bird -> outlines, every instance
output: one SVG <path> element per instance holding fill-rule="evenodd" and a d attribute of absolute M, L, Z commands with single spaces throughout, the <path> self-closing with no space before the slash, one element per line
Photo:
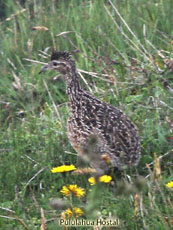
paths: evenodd
<path fill-rule="evenodd" d="M 107 168 L 116 168 L 120 170 L 137 166 L 141 157 L 141 148 L 139 132 L 136 126 L 124 112 L 118 108 L 99 99 L 94 95 L 81 87 L 78 71 L 76 67 L 76 64 L 70 53 L 66 51 L 53 50 L 50 61 L 41 68 L 39 74 L 47 70 L 53 70 L 57 71 L 64 76 L 66 83 L 66 91 L 68 95 L 69 103 L 69 116 L 67 126 L 67 132 L 68 138 L 72 146 L 81 157 L 86 155 L 86 147 L 92 146 L 92 142 L 96 144 L 92 154 L 91 161 L 94 159 L 91 163 L 92 167 Z"/>

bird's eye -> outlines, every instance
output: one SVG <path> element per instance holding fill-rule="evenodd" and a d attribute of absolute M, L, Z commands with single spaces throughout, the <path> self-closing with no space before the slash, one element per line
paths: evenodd
<path fill-rule="evenodd" d="M 53 65 L 56 66 L 59 64 L 57 62 L 53 62 Z"/>

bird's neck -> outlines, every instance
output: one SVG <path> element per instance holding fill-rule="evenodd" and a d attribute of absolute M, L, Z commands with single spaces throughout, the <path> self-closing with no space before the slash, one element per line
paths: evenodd
<path fill-rule="evenodd" d="M 70 102 L 71 104 L 78 103 L 81 95 L 82 89 L 79 82 L 79 79 L 77 71 L 76 70 L 72 72 L 70 72 L 67 74 L 66 75 L 66 83 L 67 93 L 69 97 Z"/>

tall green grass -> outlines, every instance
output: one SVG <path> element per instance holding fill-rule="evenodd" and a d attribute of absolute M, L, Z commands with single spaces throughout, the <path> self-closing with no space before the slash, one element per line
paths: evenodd
<path fill-rule="evenodd" d="M 26 1 L 25 6 L 21 6 L 18 1 L 6 1 L 6 18 L 1 19 L 0 28 L 0 66 L 1 70 L 0 83 L 0 188 L 0 228 L 5 230 L 14 229 L 40 229 L 41 224 L 40 207 L 44 209 L 47 222 L 46 229 L 61 229 L 54 220 L 59 217 L 62 211 L 52 211 L 49 204 L 51 198 L 62 197 L 60 190 L 65 183 L 76 183 L 88 191 L 88 197 L 81 201 L 82 207 L 90 212 L 88 205 L 93 203 L 102 216 L 119 217 L 121 224 L 121 229 L 171 229 L 172 207 L 172 190 L 167 188 L 165 184 L 172 180 L 172 126 L 173 118 L 172 113 L 173 105 L 172 94 L 173 90 L 171 66 L 164 63 L 171 63 L 172 53 L 171 0 L 163 1 L 130 0 L 120 1 L 87 1 L 50 1 Z M 58 165 L 76 163 L 77 155 L 70 145 L 66 133 L 66 124 L 68 117 L 68 98 L 65 91 L 65 82 L 61 76 L 56 77 L 55 73 L 47 72 L 42 76 L 38 74 L 41 65 L 26 61 L 25 58 L 47 62 L 40 50 L 50 53 L 52 48 L 60 50 L 67 50 L 73 53 L 78 68 L 90 72 L 97 73 L 96 77 L 92 75 L 83 73 L 81 81 L 82 86 L 103 100 L 120 108 L 136 123 L 140 132 L 142 148 L 142 158 L 135 172 L 123 172 L 113 176 L 115 181 L 111 186 L 105 186 L 99 196 L 98 203 L 93 202 L 98 196 L 96 187 L 96 193 L 89 193 L 90 188 L 86 175 L 74 176 L 70 175 L 65 177 L 60 174 L 54 175 L 49 172 L 51 168 Z M 161 181 L 150 175 L 154 168 L 154 152 L 161 157 Z M 137 174 L 147 178 L 141 191 L 135 184 Z M 139 193 L 140 207 L 138 218 L 135 216 L 135 193 Z M 31 29 L 37 26 L 49 28 L 47 30 Z M 58 106 L 55 110 L 54 102 Z M 120 195 L 124 190 L 126 194 Z M 118 192 L 122 186 L 122 191 Z"/>

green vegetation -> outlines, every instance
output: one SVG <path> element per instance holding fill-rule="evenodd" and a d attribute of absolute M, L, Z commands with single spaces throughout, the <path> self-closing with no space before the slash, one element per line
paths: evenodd
<path fill-rule="evenodd" d="M 120 218 L 120 229 L 170 230 L 173 223 L 172 188 L 165 187 L 167 183 L 173 180 L 172 158 L 173 134 L 173 115 L 171 118 L 173 107 L 173 63 L 171 55 L 173 48 L 173 31 L 171 26 L 172 8 L 172 0 L 149 0 L 120 0 L 105 1 L 101 0 L 31 1 L 0 1 L 1 9 L 4 9 L 0 24 L 0 67 L 1 71 L 0 80 L 0 229 L 5 230 L 36 230 L 40 229 L 44 229 L 44 221 L 43 212 L 47 221 L 45 230 L 62 229 L 78 229 L 74 227 L 61 227 L 57 225 L 57 220 L 62 214 L 59 202 L 55 210 L 51 209 L 50 200 L 64 197 L 60 191 L 64 185 L 75 184 L 85 189 L 86 195 L 79 199 L 62 198 L 84 211 L 84 218 L 88 219 L 101 217 Z M 93 175 L 64 173 L 52 174 L 50 169 L 56 166 L 73 164 L 77 167 L 77 155 L 69 143 L 66 133 L 66 124 L 68 117 L 68 98 L 65 91 L 65 83 L 61 76 L 56 76 L 55 72 L 49 71 L 42 75 L 38 74 L 42 64 L 26 61 L 25 58 L 43 62 L 47 62 L 46 55 L 42 51 L 50 54 L 53 47 L 59 50 L 67 50 L 72 52 L 78 68 L 91 73 L 82 73 L 81 84 L 88 90 L 103 100 L 122 109 L 136 123 L 140 132 L 142 148 L 142 157 L 139 165 L 134 170 L 112 173 L 113 181 L 109 184 L 98 183 L 92 187 L 89 183 L 88 178 Z M 157 161 L 161 156 L 160 167 Z M 94 229 L 92 226 L 85 229 Z M 154 164 L 154 152 L 156 155 Z"/>

